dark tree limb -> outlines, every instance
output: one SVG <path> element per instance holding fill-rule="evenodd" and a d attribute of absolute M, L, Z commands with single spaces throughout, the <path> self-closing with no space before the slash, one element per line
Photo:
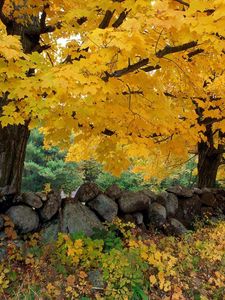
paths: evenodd
<path fill-rule="evenodd" d="M 167 45 L 162 49 L 156 52 L 156 56 L 159 58 L 162 58 L 168 54 L 176 53 L 179 52 L 187 50 L 194 47 L 198 45 L 198 43 L 197 41 L 193 41 L 177 46 L 171 46 Z"/>
<path fill-rule="evenodd" d="M 161 66 L 159 65 L 155 65 L 157 66 L 148 66 L 141 69 L 146 72 L 150 72 L 156 70 L 161 69 Z"/>
<path fill-rule="evenodd" d="M 118 70 L 117 70 L 112 73 L 105 72 L 105 76 L 101 78 L 106 82 L 108 81 L 110 77 L 120 77 L 127 74 L 135 71 L 147 65 L 149 61 L 149 59 L 147 58 L 145 58 L 134 64 L 130 65 L 128 65 L 128 67 Z"/>
<path fill-rule="evenodd" d="M 190 60 L 191 62 L 191 58 L 196 55 L 200 54 L 204 52 L 204 51 L 205 50 L 200 48 L 195 50 L 191 52 L 190 52 L 187 54 L 189 62 Z"/>
<path fill-rule="evenodd" d="M 100 29 L 104 29 L 108 27 L 111 20 L 115 11 L 114 9 L 113 11 L 107 10 L 103 19 L 99 26 Z"/>
<path fill-rule="evenodd" d="M 0 19 L 5 26 L 7 26 L 9 24 L 10 20 L 4 15 L 3 11 L 4 3 L 5 5 L 5 0 L 0 0 Z"/>
<path fill-rule="evenodd" d="M 128 10 L 125 10 L 120 14 L 118 18 L 112 25 L 112 27 L 117 28 L 121 25 L 122 25 L 122 24 L 131 10 L 130 8 L 130 10 L 126 11 Z"/>
<path fill-rule="evenodd" d="M 186 2 L 182 0 L 174 0 L 174 1 L 179 3 L 187 7 L 191 6 L 189 4 L 189 3 Z"/>
<path fill-rule="evenodd" d="M 49 4 L 47 4 L 46 6 L 45 4 L 43 11 L 41 15 L 40 22 L 40 34 L 53 32 L 56 28 L 56 26 L 47 26 L 46 24 L 46 20 L 47 16 L 46 9 L 49 8 Z"/>

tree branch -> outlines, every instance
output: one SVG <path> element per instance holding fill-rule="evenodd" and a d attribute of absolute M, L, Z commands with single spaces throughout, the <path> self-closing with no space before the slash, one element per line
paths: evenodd
<path fill-rule="evenodd" d="M 113 11 L 107 10 L 103 19 L 99 26 L 100 29 L 104 29 L 108 27 L 111 20 L 115 11 L 114 9 Z"/>
<path fill-rule="evenodd" d="M 128 10 L 125 10 L 120 14 L 118 18 L 112 25 L 112 27 L 117 28 L 121 25 L 122 25 L 122 24 L 126 18 L 128 14 L 131 10 L 130 8 L 130 10 L 126 11 Z"/>
<path fill-rule="evenodd" d="M 168 54 L 176 53 L 179 52 L 187 50 L 194 47 L 198 45 L 198 43 L 197 41 L 193 41 L 177 46 L 172 46 L 166 45 L 163 49 L 156 52 L 156 56 L 159 58 L 162 58 Z"/>
<path fill-rule="evenodd" d="M 141 69 L 146 72 L 150 72 L 156 70 L 161 69 L 161 66 L 159 65 L 155 65 L 157 66 L 148 66 Z"/>
<path fill-rule="evenodd" d="M 41 15 L 40 22 L 40 34 L 53 32 L 56 28 L 55 26 L 47 26 L 46 24 L 46 20 L 47 16 L 46 9 L 49 8 L 49 4 L 47 4 L 46 6 L 45 4 L 43 11 Z"/>
<path fill-rule="evenodd" d="M 189 3 L 186 2 L 182 0 L 174 0 L 174 1 L 179 3 L 185 6 L 189 7 L 190 6 Z"/>
<path fill-rule="evenodd" d="M 118 70 L 117 70 L 112 73 L 105 72 L 105 76 L 101 78 L 106 82 L 108 81 L 110 77 L 120 77 L 127 74 L 135 71 L 139 69 L 148 64 L 149 60 L 148 58 L 145 58 L 134 64 L 130 65 L 128 65 L 128 67 Z"/>
<path fill-rule="evenodd" d="M 191 52 L 190 51 L 187 55 L 188 57 L 188 61 L 191 61 L 191 58 L 194 56 L 204 52 L 204 51 L 205 50 L 200 48 L 195 50 Z"/>
<path fill-rule="evenodd" d="M 10 20 L 4 15 L 3 11 L 4 3 L 5 5 L 5 0 L 0 0 L 0 19 L 5 26 L 7 26 L 9 24 Z"/>

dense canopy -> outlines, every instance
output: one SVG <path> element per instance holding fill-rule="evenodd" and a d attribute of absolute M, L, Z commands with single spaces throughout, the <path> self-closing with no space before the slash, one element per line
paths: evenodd
<path fill-rule="evenodd" d="M 0 87 L 5 104 L 0 119 L 2 126 L 13 124 L 29 124 L 30 128 L 41 126 L 46 138 L 46 145 L 57 145 L 69 149 L 68 160 L 76 160 L 94 158 L 104 163 L 108 170 L 118 173 L 132 164 L 149 176 L 163 176 L 174 167 L 187 160 L 190 154 L 200 156 L 200 170 L 206 154 L 216 154 L 219 161 L 217 168 L 223 160 L 225 124 L 225 75 L 224 71 L 225 57 L 225 3 L 221 0 L 185 0 L 122 0 L 100 1 L 45 0 L 41 1 L 29 0 L 4 0 L 0 6 L 1 16 L 0 67 Z"/>

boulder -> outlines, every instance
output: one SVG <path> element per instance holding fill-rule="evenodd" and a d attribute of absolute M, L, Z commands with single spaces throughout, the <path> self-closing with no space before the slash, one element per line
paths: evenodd
<path fill-rule="evenodd" d="M 215 196 L 212 192 L 205 191 L 205 193 L 204 191 L 200 197 L 200 199 L 201 203 L 202 203 L 207 206 L 216 208 L 217 206 L 218 208 L 218 204 Z"/>
<path fill-rule="evenodd" d="M 172 193 L 163 192 L 159 194 L 156 199 L 156 202 L 162 205 L 166 208 L 167 216 L 175 216 L 176 213 L 178 209 L 178 199 L 176 195 Z"/>
<path fill-rule="evenodd" d="M 59 209 L 61 205 L 61 198 L 59 193 L 55 192 L 50 192 L 47 196 L 47 200 L 44 204 L 42 208 L 39 210 L 40 214 L 41 217 L 43 221 L 47 221 L 51 220 L 53 216 L 55 216 Z"/>
<path fill-rule="evenodd" d="M 191 198 L 187 198 L 179 199 L 179 206 L 178 211 L 176 214 L 177 219 L 187 227 L 189 228 L 192 224 L 195 219 L 200 213 L 202 204 L 201 204 L 199 196 L 196 194 L 194 194 Z"/>
<path fill-rule="evenodd" d="M 62 221 L 61 228 L 63 232 L 67 233 L 71 233 L 82 232 L 88 236 L 91 236 L 93 233 L 93 228 L 98 228 L 102 229 L 104 228 L 101 222 L 95 214 L 94 212 L 93 212 L 87 207 L 83 205 L 78 201 L 74 201 L 76 202 L 66 202 L 62 212 Z"/>
<path fill-rule="evenodd" d="M 197 187 L 193 188 L 193 193 L 199 195 L 200 195 L 204 192 L 199 188 L 195 188 Z"/>
<path fill-rule="evenodd" d="M 156 201 L 157 195 L 152 191 L 148 189 L 145 189 L 141 192 L 150 198 L 151 202 L 152 202 Z"/>
<path fill-rule="evenodd" d="M 144 217 L 142 213 L 140 212 L 136 212 L 138 213 L 134 213 L 133 216 L 135 220 L 135 224 L 140 225 L 144 223 Z"/>
<path fill-rule="evenodd" d="M 19 232 L 24 233 L 32 232 L 33 231 L 37 229 L 39 225 L 39 218 L 36 212 L 30 207 L 23 205 L 19 205 L 17 206 L 13 206 L 7 210 L 6 215 L 8 215 L 15 225 L 15 228 L 19 230 Z"/>
<path fill-rule="evenodd" d="M 60 232 L 60 223 L 58 219 L 55 220 L 45 225 L 41 232 L 41 238 L 42 242 L 46 243 L 50 243 L 56 241 L 58 237 L 58 233 Z"/>
<path fill-rule="evenodd" d="M 1 231 L 4 227 L 4 218 L 3 220 L 2 216 L 0 216 L 0 229 Z"/>
<path fill-rule="evenodd" d="M 34 208 L 41 208 L 43 204 L 41 198 L 34 193 L 32 192 L 26 192 L 22 194 L 22 202 L 23 202 Z"/>
<path fill-rule="evenodd" d="M 118 201 L 119 206 L 120 210 L 124 213 L 129 213 L 138 212 L 143 210 L 147 210 L 149 207 L 150 201 L 148 196 L 141 192 L 135 192 L 127 191 L 122 193 L 121 197 Z"/>
<path fill-rule="evenodd" d="M 167 235 L 168 234 L 169 234 L 177 236 L 187 233 L 188 231 L 187 229 L 181 222 L 174 218 L 170 218 L 168 221 L 166 228 Z"/>
<path fill-rule="evenodd" d="M 98 196 L 101 192 L 101 191 L 98 186 L 95 183 L 89 182 L 82 184 L 78 190 L 76 194 L 75 199 L 85 203 L 92 200 Z"/>
<path fill-rule="evenodd" d="M 159 193 L 156 198 L 156 201 L 153 202 L 156 202 L 162 205 L 166 205 L 165 204 L 167 200 L 168 196 L 169 193 L 165 191 L 164 191 L 160 193 Z"/>
<path fill-rule="evenodd" d="M 89 201 L 87 205 L 93 210 L 106 221 L 111 222 L 112 222 L 115 217 L 117 216 L 118 210 L 118 206 L 115 202 L 114 200 L 103 194 L 99 194 L 94 200 Z"/>
<path fill-rule="evenodd" d="M 6 246 L 1 246 L 0 244 L 0 262 L 4 262 L 7 257 L 7 251 Z"/>
<path fill-rule="evenodd" d="M 36 192 L 35 195 L 39 197 L 43 202 L 47 201 L 47 194 L 44 192 Z"/>
<path fill-rule="evenodd" d="M 225 195 L 219 192 L 215 195 L 216 197 L 216 201 L 217 199 L 218 206 L 224 214 L 225 212 Z"/>
<path fill-rule="evenodd" d="M 155 226 L 160 228 L 161 227 L 165 224 L 167 215 L 166 214 L 166 210 L 164 206 L 156 202 L 155 202 L 151 204 L 149 208 L 148 215 L 149 222 Z"/>
<path fill-rule="evenodd" d="M 88 279 L 91 284 L 92 284 L 93 288 L 96 288 L 93 290 L 99 289 L 103 289 L 105 287 L 105 283 L 104 282 L 102 273 L 97 269 L 95 270 L 93 269 L 88 272 Z"/>
<path fill-rule="evenodd" d="M 173 186 L 169 188 L 167 188 L 167 191 L 176 195 L 179 197 L 189 198 L 193 196 L 193 192 L 192 190 L 185 187 L 184 187 L 177 185 L 175 186 Z"/>
<path fill-rule="evenodd" d="M 118 185 L 114 184 L 113 185 L 107 188 L 105 192 L 106 195 L 112 199 L 116 200 L 119 199 L 122 194 L 122 191 Z"/>

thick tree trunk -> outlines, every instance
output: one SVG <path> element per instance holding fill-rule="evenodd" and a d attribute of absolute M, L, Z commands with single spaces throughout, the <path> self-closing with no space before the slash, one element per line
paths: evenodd
<path fill-rule="evenodd" d="M 198 186 L 199 188 L 208 187 L 215 187 L 216 182 L 216 178 L 219 166 L 221 161 L 222 155 L 217 149 L 211 149 L 209 146 L 206 142 L 200 142 L 198 146 Z"/>
<path fill-rule="evenodd" d="M 3 194 L 15 194 L 19 193 L 21 184 L 22 174 L 24 161 L 25 157 L 26 145 L 28 140 L 29 134 L 29 130 L 27 125 L 13 125 L 15 126 L 0 127 L 0 189 Z"/>
<path fill-rule="evenodd" d="M 15 195 L 20 192 L 23 168 L 27 143 L 29 136 L 29 130 L 28 126 L 29 120 L 23 125 L 9 125 L 6 127 L 2 128 L 0 123 L 0 197 L 7 195 Z M 35 51 L 41 52 L 44 48 L 40 44 L 40 36 L 42 33 L 49 32 L 50 28 L 46 27 L 45 21 L 46 17 L 46 13 L 43 11 L 42 15 L 33 16 L 29 20 L 24 14 L 24 19 L 27 19 L 29 24 L 25 23 L 25 25 L 18 23 L 14 20 L 10 19 L 2 13 L 5 0 L 0 3 L 0 12 L 1 10 L 0 19 L 6 27 L 7 35 L 15 35 L 19 36 L 23 47 L 24 53 L 31 53 Z M 10 94 L 6 93 L 5 95 L 0 95 L 0 117 L 2 114 L 2 107 L 10 101 Z M 31 69 L 27 74 L 27 76 L 34 76 L 34 70 Z M 26 1 L 23 1 L 21 5 L 26 5 Z"/>

